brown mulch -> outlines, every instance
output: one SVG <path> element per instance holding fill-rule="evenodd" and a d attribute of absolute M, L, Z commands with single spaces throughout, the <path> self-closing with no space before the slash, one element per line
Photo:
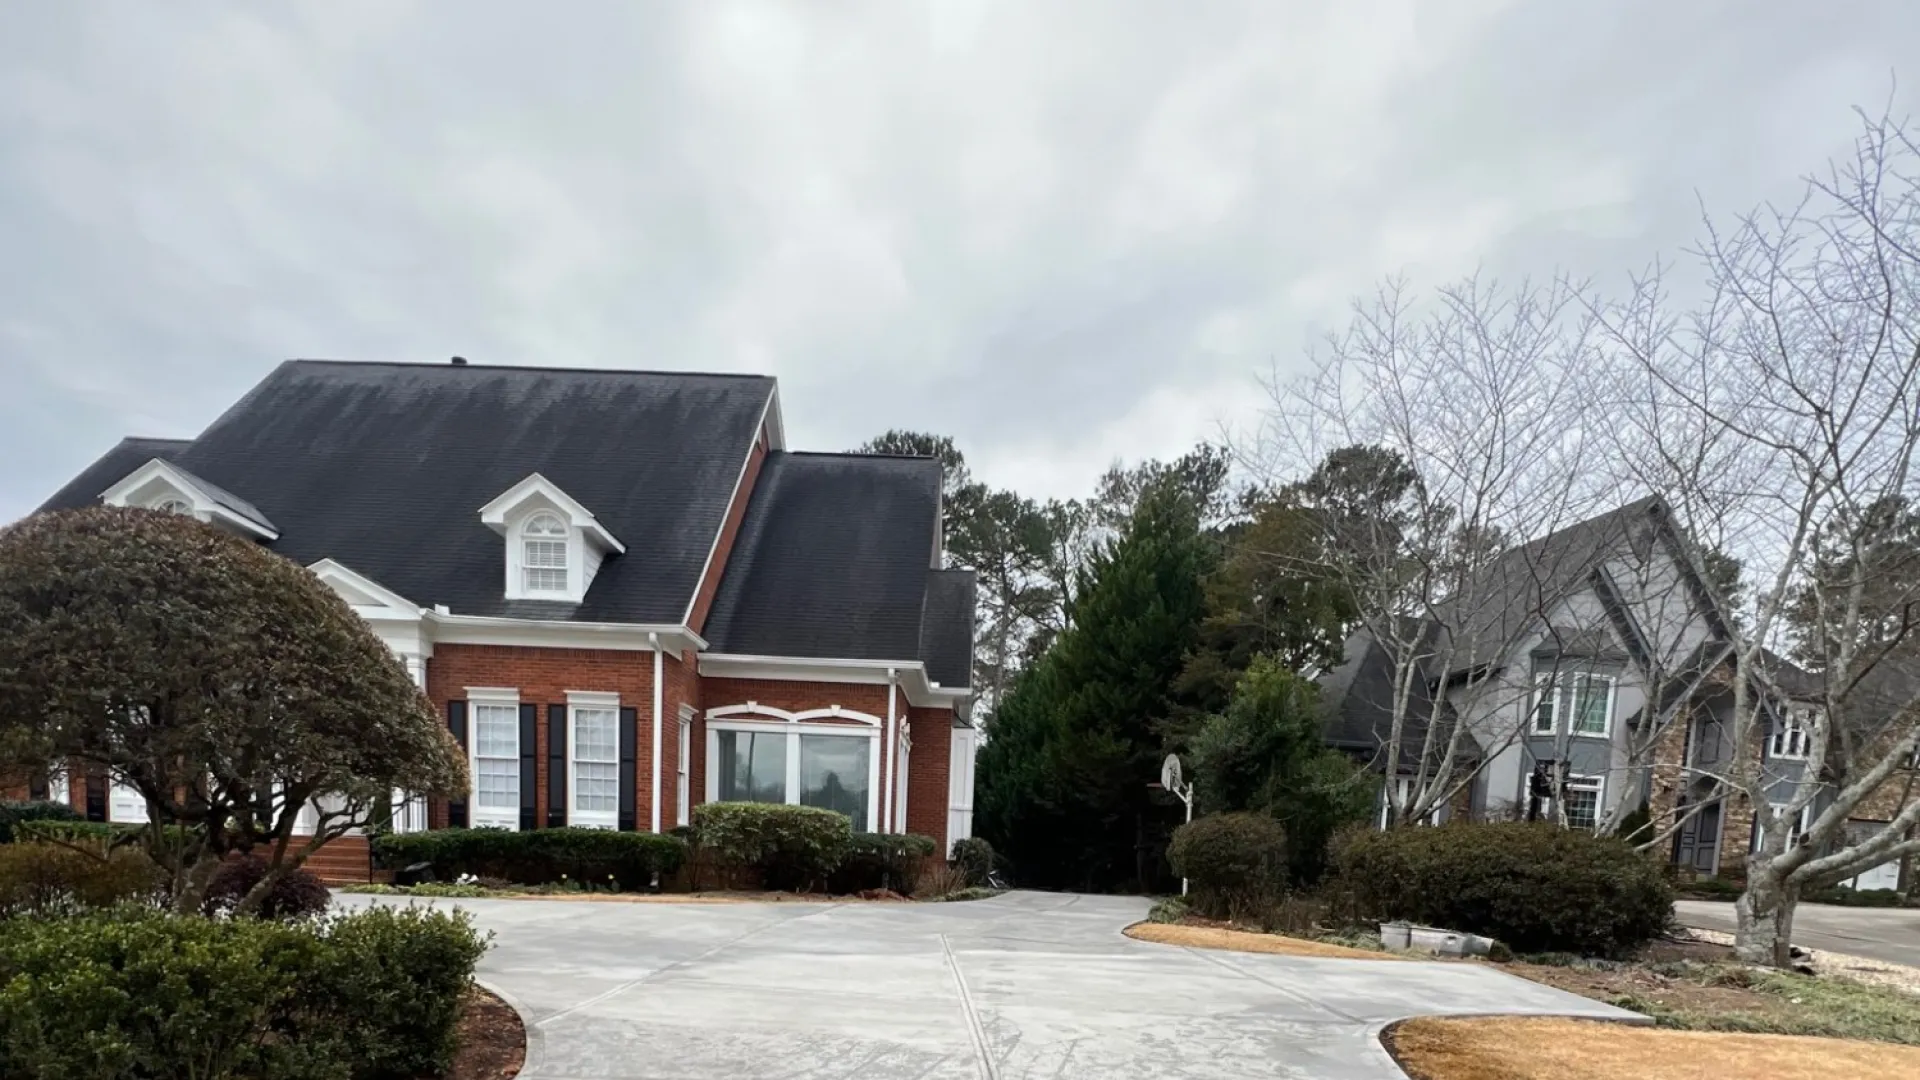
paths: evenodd
<path fill-rule="evenodd" d="M 846 903 L 911 901 L 909 897 L 890 890 L 865 890 L 857 895 L 832 895 L 821 893 L 800 893 L 769 891 L 719 891 L 676 893 L 562 892 L 548 893 L 501 893 L 485 899 L 522 900 L 551 900 L 590 903 L 643 903 L 666 904 L 741 903 Z"/>
<path fill-rule="evenodd" d="M 1357 949 L 1328 943 L 1273 934 L 1251 932 L 1208 926 L 1143 922 L 1126 927 L 1123 933 L 1138 940 L 1187 947 L 1308 957 L 1390 961 L 1403 959 L 1392 954 Z"/>
<path fill-rule="evenodd" d="M 1412 1080 L 1651 1080 L 1829 1080 L 1903 1080 L 1920 1075 L 1920 1048 L 1824 1038 L 1676 1031 L 1562 1018 L 1419 1018 L 1393 1026 L 1382 1036 L 1385 1044 Z"/>
<path fill-rule="evenodd" d="M 468 995 L 459 1025 L 459 1046 L 450 1069 L 440 1080 L 502 1080 L 518 1075 L 524 1062 L 526 1045 L 524 1028 L 516 1011 L 495 995 L 476 986 Z"/>

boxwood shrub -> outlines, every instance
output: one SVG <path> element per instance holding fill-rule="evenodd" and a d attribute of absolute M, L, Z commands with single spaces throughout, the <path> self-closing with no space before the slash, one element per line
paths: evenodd
<path fill-rule="evenodd" d="M 951 861 L 965 877 L 968 886 L 977 887 L 986 885 L 989 877 L 996 865 L 996 854 L 991 844 L 983 837 L 974 836 L 955 841 L 951 853 Z"/>
<path fill-rule="evenodd" d="M 517 832 L 498 829 L 443 829 L 375 837 L 372 850 L 383 866 L 396 871 L 420 863 L 430 864 L 437 878 L 451 880 L 465 874 L 529 885 L 568 881 L 629 891 L 646 888 L 656 877 L 669 877 L 687 860 L 687 842 L 671 835 L 565 827 Z"/>
<path fill-rule="evenodd" d="M 840 864 L 854 841 L 849 816 L 825 809 L 793 805 L 734 802 L 706 803 L 692 809 L 692 824 L 695 841 L 703 856 L 725 865 L 756 871 L 765 888 L 801 891 L 822 887 Z"/>
<path fill-rule="evenodd" d="M 485 943 L 462 912 L 375 908 L 348 916 L 294 923 L 122 911 L 58 919 L 13 919 L 0 922 L 0 1077 L 118 1080 L 151 1077 L 391 1080 L 443 1073 L 451 1061 L 460 1006 Z"/>
<path fill-rule="evenodd" d="M 877 889 L 888 889 L 904 894 L 913 890 L 924 862 L 937 853 L 938 845 L 931 837 L 915 834 L 853 833 L 840 864 L 829 875 L 828 890 L 836 894 L 848 894 Z"/>
<path fill-rule="evenodd" d="M 1337 872 L 1363 912 L 1379 919 L 1399 919 L 1489 936 L 1523 953 L 1563 952 L 1606 957 L 1625 955 L 1663 932 L 1671 915 L 1673 891 L 1660 866 L 1622 841 L 1543 823 L 1463 823 L 1353 835 L 1337 852 Z"/>
<path fill-rule="evenodd" d="M 1260 915 L 1284 890 L 1286 867 L 1285 831 L 1277 821 L 1263 814 L 1233 812 L 1209 815 L 1175 829 L 1167 853 L 1176 872 L 1189 880 L 1191 906 L 1197 914 L 1214 918 L 1238 919 Z"/>
<path fill-rule="evenodd" d="M 164 883 L 159 868 L 142 850 L 126 847 L 110 849 L 103 843 L 81 847 L 31 841 L 0 845 L 0 918 L 28 915 L 52 915 L 125 904 L 157 906 L 164 895 Z"/>

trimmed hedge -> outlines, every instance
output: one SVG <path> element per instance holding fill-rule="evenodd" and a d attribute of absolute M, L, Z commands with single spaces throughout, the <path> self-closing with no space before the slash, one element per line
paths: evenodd
<path fill-rule="evenodd" d="M 76 822 L 84 819 L 67 804 L 41 800 L 16 801 L 0 800 L 0 844 L 11 843 L 16 839 L 14 826 L 35 821 L 53 821 Z"/>
<path fill-rule="evenodd" d="M 437 877 L 448 881 L 464 874 L 530 885 L 569 881 L 630 891 L 647 888 L 657 877 L 668 878 L 687 860 L 687 843 L 676 836 L 565 827 L 518 832 L 496 829 L 441 829 L 415 833 L 381 835 L 373 840 L 373 851 L 383 866 L 396 870 L 423 862 L 431 865 Z"/>
<path fill-rule="evenodd" d="M 1207 917 L 1234 919 L 1261 914 L 1284 890 L 1287 864 L 1285 831 L 1277 821 L 1263 814 L 1237 812 L 1208 815 L 1175 829 L 1167 853 L 1175 871 L 1190 881 L 1192 909 Z"/>
<path fill-rule="evenodd" d="M 257 917 L 269 919 L 297 919 L 319 914 L 328 908 L 332 899 L 326 885 L 312 872 L 300 867 L 286 872 L 276 881 L 254 913 Z M 270 863 L 263 856 L 252 853 L 230 859 L 221 866 L 209 884 L 203 908 L 205 914 L 231 914 L 268 872 Z"/>
<path fill-rule="evenodd" d="M 974 887 L 985 886 L 991 873 L 995 867 L 996 855 L 992 846 L 984 837 L 972 836 L 954 842 L 951 854 L 951 861 L 965 876 L 968 886 Z"/>
<path fill-rule="evenodd" d="M 938 844 L 930 837 L 917 834 L 853 833 L 841 863 L 834 868 L 829 878 L 828 891 L 837 894 L 851 894 L 869 890 L 888 889 L 904 894 L 913 890 L 924 862 L 936 854 Z"/>
<path fill-rule="evenodd" d="M 350 916 L 296 923 L 119 911 L 64 919 L 17 919 L 0 922 L 0 1076 L 56 1080 L 191 1076 L 205 1080 L 396 1080 L 445 1072 L 455 1047 L 456 1025 L 475 965 L 486 947 L 465 913 L 376 907 Z"/>
<path fill-rule="evenodd" d="M 1588 956 L 1621 956 L 1663 933 L 1671 915 L 1673 891 L 1661 867 L 1621 840 L 1543 823 L 1461 823 L 1432 827 L 1414 827 L 1352 836 L 1337 854 L 1337 871 L 1363 913 L 1379 918 L 1407 920 L 1492 937 L 1521 953 L 1568 952 Z"/>
<path fill-rule="evenodd" d="M 810 890 L 824 884 L 841 863 L 854 842 L 849 816 L 826 809 L 793 805 L 737 802 L 705 803 L 692 809 L 692 828 L 697 848 L 720 863 L 757 871 L 765 888 L 798 891 Z"/>

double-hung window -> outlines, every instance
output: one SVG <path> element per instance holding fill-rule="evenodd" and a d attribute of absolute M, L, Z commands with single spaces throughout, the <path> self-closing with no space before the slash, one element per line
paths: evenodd
<path fill-rule="evenodd" d="M 522 558 L 523 590 L 528 593 L 565 593 L 569 590 L 568 567 L 568 531 L 566 526 L 555 514 L 542 512 L 529 519 L 522 528 Z"/>
<path fill-rule="evenodd" d="M 1813 725 L 1813 717 L 1808 709 L 1794 708 L 1787 711 L 1776 723 L 1770 739 L 1770 757 L 1776 759 L 1806 759 L 1810 749 Z"/>
<path fill-rule="evenodd" d="M 1569 778 L 1565 786 L 1566 816 L 1568 828 L 1591 831 L 1597 826 L 1601 799 L 1604 788 L 1603 777 L 1578 776 Z"/>
<path fill-rule="evenodd" d="M 676 823 L 683 826 L 690 823 L 690 777 L 691 735 L 693 723 L 692 710 L 683 706 L 679 718 L 676 764 Z"/>
<path fill-rule="evenodd" d="M 571 734 L 567 744 L 572 748 L 570 788 L 572 792 L 572 824 L 589 827 L 612 828 L 617 826 L 619 803 L 619 699 L 613 694 L 570 692 L 568 696 Z"/>
<path fill-rule="evenodd" d="M 517 690 L 489 691 L 469 689 L 471 763 L 475 796 L 469 818 L 474 826 L 517 828 L 520 814 L 520 770 L 519 707 Z"/>
<path fill-rule="evenodd" d="M 1554 735 L 1564 728 L 1573 736 L 1607 737 L 1610 733 L 1616 680 L 1614 675 L 1580 672 L 1569 672 L 1557 674 L 1543 673 L 1536 676 L 1536 692 L 1531 731 L 1537 735 Z"/>

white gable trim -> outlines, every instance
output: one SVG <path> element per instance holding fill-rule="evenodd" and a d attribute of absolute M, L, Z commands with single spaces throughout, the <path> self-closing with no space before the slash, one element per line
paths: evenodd
<path fill-rule="evenodd" d="M 616 553 L 625 553 L 625 546 L 599 523 L 593 513 L 536 471 L 479 509 L 482 522 L 503 535 L 509 532 L 509 517 L 531 499 L 537 496 L 545 500 L 567 517 L 572 526 L 583 530 L 606 549 Z"/>
<path fill-rule="evenodd" d="M 751 701 L 742 704 L 717 707 L 707 710 L 707 718 L 712 719 L 759 716 L 775 718 L 790 723 L 803 723 L 814 720 L 853 720 L 872 727 L 879 727 L 883 722 L 880 717 L 836 705 L 793 712 Z"/>
<path fill-rule="evenodd" d="M 395 617 L 416 620 L 421 617 L 422 608 L 399 594 L 360 574 L 331 558 L 327 558 L 310 565 L 308 569 L 349 601 L 356 611 L 366 617 Z M 355 600 L 354 593 L 373 602 L 362 603 Z"/>
<path fill-rule="evenodd" d="M 129 500 L 139 491 L 158 480 L 192 505 L 194 515 L 204 521 L 216 521 L 233 527 L 255 538 L 270 541 L 278 539 L 279 533 L 235 512 L 220 504 L 185 472 L 161 459 L 155 457 L 100 494 L 101 500 L 108 505 L 121 506 L 136 505 Z"/>
<path fill-rule="evenodd" d="M 735 678 L 887 685 L 897 672 L 900 687 L 911 704 L 920 707 L 953 707 L 971 693 L 965 688 L 948 688 L 928 679 L 924 663 L 919 661 L 847 660 L 704 653 L 699 657 L 699 673 L 706 677 Z"/>

